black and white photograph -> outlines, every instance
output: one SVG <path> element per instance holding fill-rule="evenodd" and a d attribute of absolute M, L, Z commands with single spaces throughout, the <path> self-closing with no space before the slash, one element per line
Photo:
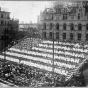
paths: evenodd
<path fill-rule="evenodd" d="M 35 0 L 31 1 L 25 0 L 27 1 L 21 0 L 14 0 L 10 1 L 6 0 L 8 1 L 0 1 L 0 86 L 3 87 L 88 87 L 88 0 L 54 0 L 50 1 L 47 0 L 43 1 L 39 0 L 39 1 Z"/>

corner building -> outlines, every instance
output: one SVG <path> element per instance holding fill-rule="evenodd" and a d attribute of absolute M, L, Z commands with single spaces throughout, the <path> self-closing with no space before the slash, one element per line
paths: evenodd
<path fill-rule="evenodd" d="M 8 34 L 4 33 L 7 32 L 9 29 L 10 31 L 10 12 L 4 11 L 3 12 L 0 6 L 0 50 L 2 50 L 2 47 L 5 47 L 5 43 L 9 42 L 8 41 Z"/>
<path fill-rule="evenodd" d="M 46 8 L 40 15 L 40 33 L 43 39 L 52 39 L 53 37 L 53 32 L 54 34 L 54 39 L 60 41 L 65 41 L 80 42 L 87 42 L 88 40 L 88 1 L 79 1 L 77 2 L 78 1 L 74 2 L 73 3 L 71 6 L 65 6 L 60 4 L 56 5 L 52 8 Z"/>

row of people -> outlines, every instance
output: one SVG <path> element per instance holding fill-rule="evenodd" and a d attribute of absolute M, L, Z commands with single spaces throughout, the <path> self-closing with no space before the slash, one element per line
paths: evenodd
<path fill-rule="evenodd" d="M 30 51 L 27 52 L 27 51 L 20 51 L 20 50 L 16 50 L 16 49 L 9 49 L 12 50 L 12 51 L 9 52 L 7 52 L 7 54 L 12 55 L 14 54 L 14 55 L 16 55 L 16 53 L 13 53 L 13 51 L 20 52 L 24 54 L 21 57 L 28 58 L 30 56 L 30 58 L 32 58 L 32 56 L 29 55 L 33 55 L 33 59 L 32 60 L 36 60 L 37 59 L 37 61 L 40 61 L 45 63 L 53 64 L 51 62 L 52 59 L 46 59 L 45 54 L 43 55 L 43 53 L 39 55 L 41 55 L 44 56 L 44 58 L 42 57 L 41 58 L 37 56 L 38 55 L 36 52 Z M 71 61 L 71 62 L 79 63 L 79 60 L 78 59 L 75 59 L 75 60 L 73 58 L 66 58 L 62 56 L 59 56 L 59 57 L 54 56 L 55 59 L 64 60 L 64 61 Z M 17 54 L 17 56 L 21 54 Z M 13 54 L 11 54 L 11 52 L 13 53 Z M 52 58 L 52 55 L 51 55 L 51 58 Z M 68 66 L 68 67 L 71 67 L 71 66 Z M 28 56 L 26 56 L 28 54 Z M 34 58 L 34 56 L 36 57 Z M 25 54 L 26 54 L 26 55 Z M 25 55 L 25 56 L 24 56 Z M 38 58 L 37 57 L 38 57 Z"/>
<path fill-rule="evenodd" d="M 71 66 L 66 65 L 66 67 L 69 67 L 70 69 Z M 41 61 L 40 60 L 42 61 L 41 58 L 37 60 Z M 64 61 L 64 58 L 63 59 Z M 46 60 L 45 61 L 46 63 Z M 77 60 L 77 62 L 78 62 L 78 61 Z M 50 61 L 50 63 L 51 63 L 51 62 Z"/>
<path fill-rule="evenodd" d="M 40 43 L 41 40 L 40 39 L 32 38 L 29 38 L 25 39 L 19 43 L 17 44 L 15 44 L 17 45 L 13 47 L 21 49 L 23 48 L 24 49 L 29 48 L 30 51 L 30 47 L 33 46 L 38 45 L 36 44 Z"/>
<path fill-rule="evenodd" d="M 63 54 L 76 57 L 83 58 L 84 58 L 84 54 L 83 53 L 81 54 L 77 54 L 73 52 L 69 52 L 65 51 L 67 52 L 54 50 L 54 53 L 61 54 Z M 49 53 L 53 53 L 53 50 L 43 48 L 39 47 L 32 47 L 32 50 L 36 50 L 45 52 Z"/>
<path fill-rule="evenodd" d="M 64 46 L 60 45 L 54 45 L 55 50 L 56 49 L 63 49 L 64 50 L 71 51 L 84 52 L 84 53 L 88 52 L 87 48 L 79 48 L 75 47 L 75 46 L 71 48 L 71 47 Z M 54 46 L 52 45 L 50 45 L 46 43 L 47 44 L 41 44 L 43 43 L 39 44 L 36 46 L 47 48 L 52 48 Z"/>
<path fill-rule="evenodd" d="M 68 74 L 68 71 L 66 71 L 66 69 L 61 69 L 65 67 L 69 68 L 69 71 L 70 69 L 75 68 L 75 65 L 71 65 L 71 64 L 66 64 L 67 63 L 59 62 L 58 63 L 55 60 L 54 65 L 56 65 L 56 67 L 61 67 L 61 68 L 58 68 L 55 70 L 56 73 L 64 74 L 64 75 L 67 75 Z M 26 60 L 26 58 L 24 58 L 24 61 L 21 62 L 25 62 L 24 64 L 27 64 L 28 63 L 28 64 L 36 67 L 37 66 L 39 68 L 41 67 L 41 69 L 45 69 L 45 70 L 52 71 L 52 67 L 50 67 L 49 66 L 48 67 L 45 65 L 45 66 L 41 65 L 38 63 L 38 64 L 36 64 L 37 62 L 35 63 L 25 61 Z M 6 59 L 14 61 L 14 62 L 19 62 L 19 59 L 16 59 L 16 58 L 6 57 Z M 41 59 L 38 59 L 38 58 L 36 59 L 36 58 L 33 58 L 34 57 L 30 58 L 31 60 L 35 60 L 36 61 L 36 60 L 38 61 L 41 60 L 41 62 L 43 62 L 49 64 L 49 62 L 46 62 L 46 60 L 41 60 Z M 52 65 L 52 62 L 50 61 L 51 63 L 50 63 Z M 4 55 L 3 58 L 4 58 Z M 10 53 L 11 54 L 11 53 Z M 20 57 L 20 56 L 19 56 Z M 18 58 L 18 57 L 17 57 Z M 29 59 L 29 58 L 28 58 Z M 50 70 L 51 69 L 51 70 Z"/>
<path fill-rule="evenodd" d="M 58 41 L 55 41 L 54 40 L 55 44 L 65 45 L 66 47 L 66 45 L 78 47 L 82 47 L 83 44 L 85 46 L 83 47 L 88 47 L 88 45 L 85 43 L 86 44 L 82 43 L 74 43 L 72 42 L 73 43 L 70 42 L 65 41 L 67 42 L 63 41 L 65 42 Z M 46 43 L 44 44 L 48 43 L 53 44 L 53 41 L 47 40 L 43 40 L 42 43 Z"/>
<path fill-rule="evenodd" d="M 67 51 L 63 49 L 59 48 L 60 49 L 56 48 L 58 49 L 54 49 L 55 54 L 56 53 L 62 52 L 62 54 L 66 53 L 70 53 L 67 55 L 72 54 L 70 55 L 75 55 L 77 57 L 78 56 L 79 58 L 81 54 L 82 59 L 84 55 L 82 54 L 85 54 L 86 56 L 87 52 L 86 53 L 82 52 L 78 52 L 71 50 Z M 53 50 L 53 49 L 48 47 L 48 48 L 41 46 L 39 47 L 33 47 L 33 50 L 35 48 L 40 49 L 40 47 L 43 51 L 52 52 L 53 52 Z"/>
<path fill-rule="evenodd" d="M 26 54 L 32 55 L 38 57 L 38 56 L 41 57 L 39 56 L 46 58 L 52 58 L 52 54 L 45 53 L 43 52 L 33 51 L 29 51 L 21 50 L 13 48 L 10 48 L 11 51 L 20 52 Z M 63 55 L 63 56 L 59 54 L 60 55 L 56 55 L 55 53 L 54 58 L 57 59 L 67 61 L 69 61 L 75 63 L 79 63 L 80 59 L 75 57 L 76 58 L 72 57 L 67 57 Z"/>
<path fill-rule="evenodd" d="M 34 64 L 35 64 L 35 66 L 37 66 L 38 68 L 43 67 L 41 69 L 44 69 L 49 71 L 52 71 L 52 67 L 51 66 L 47 66 L 47 64 L 49 64 L 52 65 L 52 61 L 51 60 L 43 59 L 38 57 L 32 57 L 32 56 L 23 55 L 23 54 L 17 54 L 17 53 L 6 52 L 7 55 L 15 56 L 16 57 L 19 58 L 19 57 L 23 58 L 25 63 L 26 62 L 25 64 L 29 63 L 28 64 L 32 64 L 34 66 Z M 60 62 L 57 62 L 55 61 L 55 64 L 53 64 L 59 66 L 63 67 L 63 66 L 68 68 L 73 68 L 74 67 L 74 65 L 70 65 L 65 63 L 60 63 Z M 30 62 L 29 61 L 27 62 L 27 61 L 25 61 L 27 58 L 28 60 L 38 61 L 38 62 L 43 62 L 43 63 L 46 63 L 46 65 L 44 66 L 42 65 L 40 66 L 40 64 L 39 63 L 38 64 L 36 64 L 37 62 L 35 63 Z M 6 56 L 6 59 L 9 59 L 9 60 L 15 61 L 15 60 L 19 62 L 19 59 L 18 60 L 14 58 Z M 65 72 L 63 70 L 60 70 L 60 69 L 56 69 L 56 71 L 55 72 L 58 73 L 58 72 L 62 74 L 65 74 Z M 63 71 L 62 73 L 61 71 Z M 4 56 L 3 57 L 4 58 Z M 38 65 L 38 66 L 37 65 Z M 73 66 L 73 67 L 72 67 Z"/>

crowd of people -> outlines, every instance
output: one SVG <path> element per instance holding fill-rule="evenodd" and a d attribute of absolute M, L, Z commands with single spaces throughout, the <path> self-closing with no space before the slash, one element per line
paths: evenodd
<path fill-rule="evenodd" d="M 11 70 L 9 74 L 11 79 L 10 81 L 19 86 L 34 86 L 45 85 L 49 86 L 49 85 L 53 86 L 53 80 L 52 82 L 53 76 L 54 75 L 50 74 L 52 72 L 53 50 L 52 46 L 53 42 L 48 40 L 49 41 L 43 41 L 40 39 L 31 38 L 27 38 L 14 46 L 7 51 L 6 50 L 7 60 L 9 60 L 11 69 L 9 70 Z M 55 86 L 64 86 L 65 81 L 73 74 L 78 67 L 85 59 L 85 57 L 87 53 L 87 48 L 81 46 L 80 44 L 76 43 L 77 44 L 73 43 L 57 42 L 55 40 L 54 51 L 54 65 L 55 79 Z M 8 77 L 7 75 L 3 75 L 4 72 L 2 72 L 1 76 L 5 78 L 5 80 L 8 80 Z M 22 62 L 20 63 L 19 64 L 19 59 Z M 7 65 L 3 68 L 7 67 L 10 68 Z M 4 59 L 4 57 L 0 56 Z M 45 75 L 49 74 L 48 75 L 48 76 Z M 20 64 L 22 65 L 19 65 Z M 22 70 L 19 70 L 20 69 Z M 31 76 L 33 77 L 30 77 Z"/>
<path fill-rule="evenodd" d="M 79 51 L 80 49 L 84 51 L 82 47 L 78 43 L 74 44 L 76 43 L 72 43 L 56 42 L 55 40 L 54 53 L 54 60 L 55 58 L 54 63 L 55 67 L 58 67 L 59 69 L 59 70 L 55 72 L 59 72 L 65 75 L 69 75 L 68 76 L 72 74 L 74 69 L 78 67 L 80 63 L 82 63 L 85 58 L 85 53 L 88 53 L 86 52 L 81 52 Z M 12 51 L 6 53 L 13 55 L 13 54 L 16 56 L 20 55 L 19 54 L 13 53 L 12 53 L 13 51 L 20 52 L 23 54 L 25 54 L 21 56 L 21 57 L 33 60 L 38 61 L 39 64 L 41 62 L 52 65 L 52 57 L 53 57 L 52 55 L 53 51 L 51 47 L 52 47 L 52 43 L 54 42 L 50 41 L 43 41 L 40 43 L 41 42 L 38 42 L 42 40 L 37 41 L 39 40 L 37 40 L 33 38 L 32 40 L 32 38 L 28 38 L 26 39 L 19 44 L 10 49 Z M 32 46 L 30 51 L 30 47 L 28 47 L 32 45 Z M 30 41 L 33 43 L 31 45 Z M 36 43 L 36 46 L 33 45 L 34 44 Z M 85 49 L 86 51 L 88 50 L 86 49 Z M 47 67 L 45 68 L 44 66 L 45 70 Z M 35 40 L 35 43 L 34 42 Z M 20 48 L 21 47 L 23 48 Z"/>
<path fill-rule="evenodd" d="M 27 65 L 21 64 L 7 60 L 5 60 L 1 58 L 0 59 L 0 70 L 1 70 L 0 74 L 0 78 L 2 78 L 2 79 L 14 84 L 18 86 L 24 87 L 28 87 L 29 85 L 29 87 L 44 86 L 64 86 L 65 80 L 65 76 L 58 74 L 55 73 L 54 76 L 54 83 L 56 84 L 53 84 L 53 76 L 51 72 L 46 71 L 33 67 Z"/>

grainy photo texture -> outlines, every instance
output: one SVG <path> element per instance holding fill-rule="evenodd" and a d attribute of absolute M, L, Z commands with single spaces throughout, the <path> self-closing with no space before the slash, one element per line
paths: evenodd
<path fill-rule="evenodd" d="M 0 86 L 7 87 L 87 87 L 88 85 L 88 32 L 88 1 L 86 0 L 81 1 L 79 0 L 59 0 L 57 1 L 0 1 Z"/>

